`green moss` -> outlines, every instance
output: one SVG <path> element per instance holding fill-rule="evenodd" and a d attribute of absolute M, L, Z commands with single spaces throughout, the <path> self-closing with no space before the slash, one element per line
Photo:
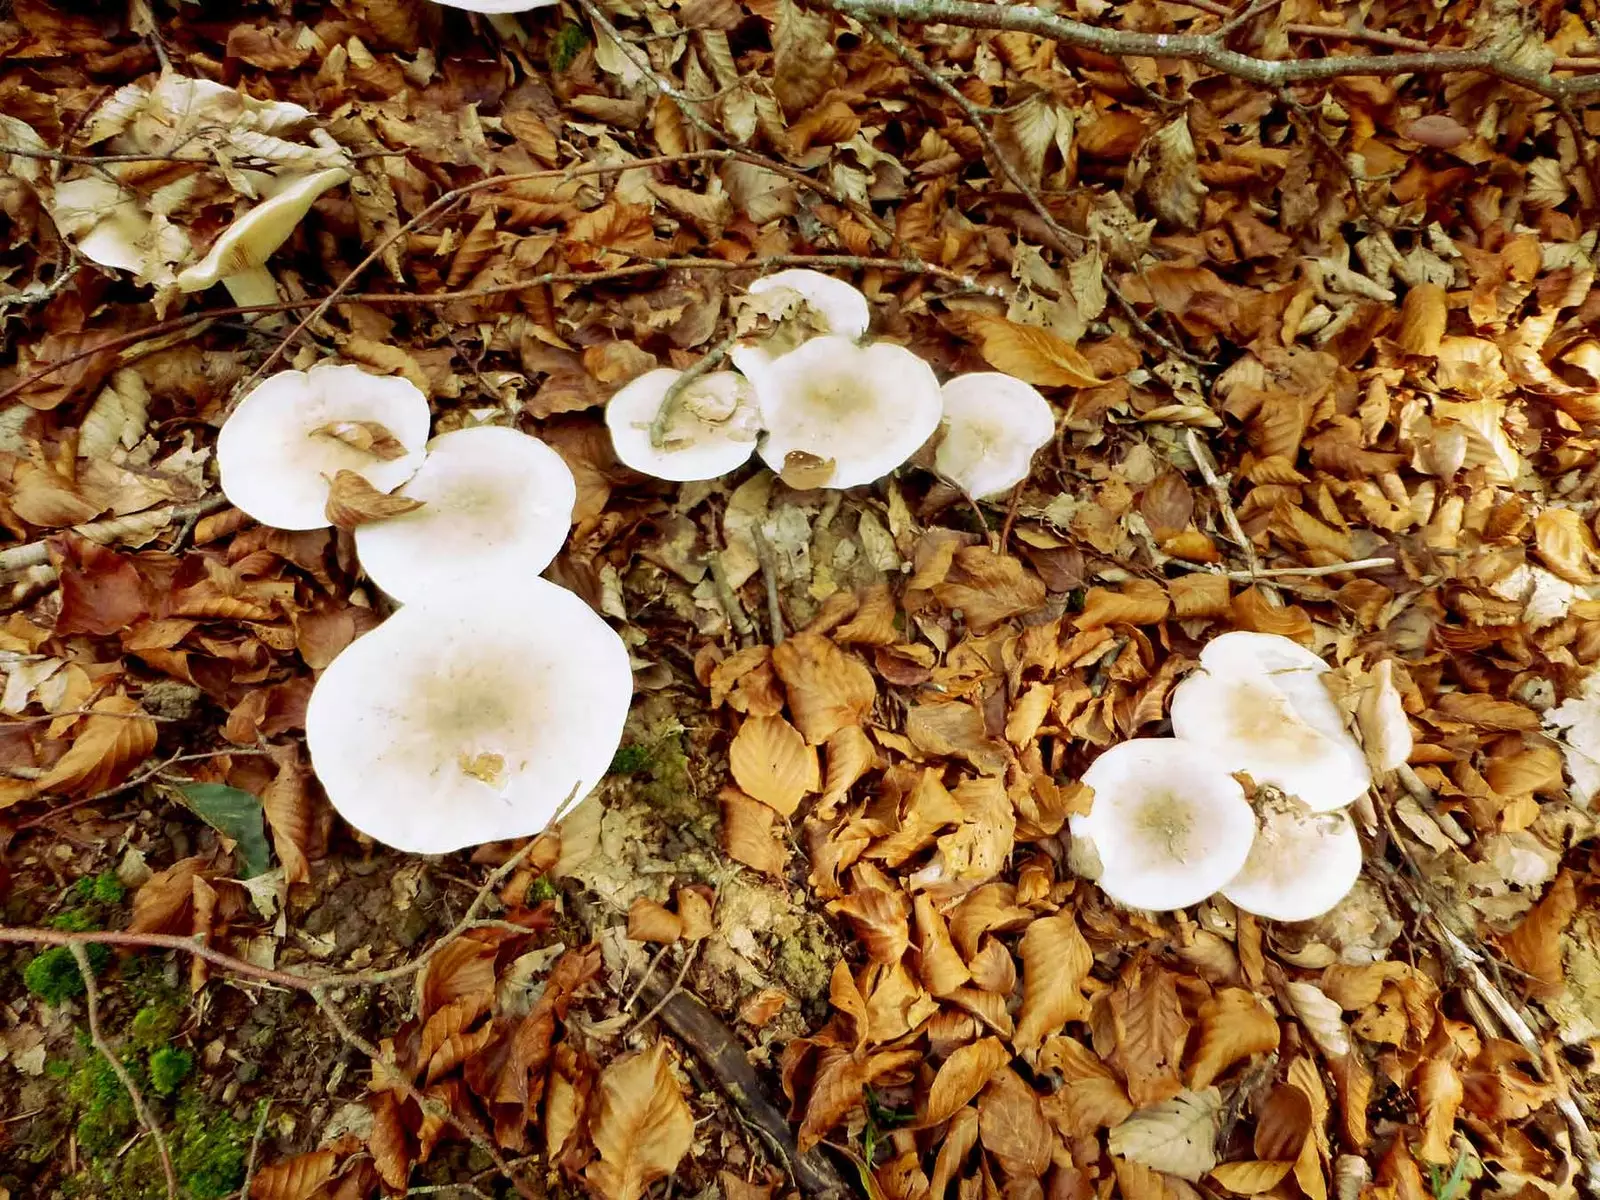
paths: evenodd
<path fill-rule="evenodd" d="M 173 1160 L 182 1190 L 194 1200 L 221 1200 L 239 1187 L 243 1180 L 252 1131 L 250 1125 L 208 1104 L 197 1095 L 187 1095 L 178 1103 L 173 1124 Z"/>
<path fill-rule="evenodd" d="M 160 1095 L 171 1096 L 193 1069 L 193 1058 L 187 1051 L 164 1045 L 149 1056 L 148 1069 L 152 1088 Z"/>
<path fill-rule="evenodd" d="M 119 905 L 125 897 L 126 890 L 113 871 L 105 871 L 93 876 L 80 878 L 73 887 L 80 901 L 105 905 Z"/>
<path fill-rule="evenodd" d="M 548 56 L 551 69 L 558 72 L 566 70 L 578 57 L 590 42 L 584 29 L 576 23 L 568 21 L 554 36 L 550 42 Z"/>
<path fill-rule="evenodd" d="M 144 1006 L 135 1015 L 129 1027 L 129 1034 L 135 1043 L 147 1049 L 153 1049 L 164 1046 L 171 1040 L 181 1022 L 181 1014 L 175 1006 L 157 1003 Z"/>
<path fill-rule="evenodd" d="M 52 917 L 49 923 L 51 928 L 69 932 L 86 932 L 100 928 L 100 924 L 88 910 L 83 908 L 72 908 L 64 911 Z"/>
<path fill-rule="evenodd" d="M 30 960 L 24 970 L 24 981 L 30 992 L 50 1005 L 58 1005 L 69 999 L 83 995 L 85 990 L 84 982 L 70 947 L 58 946 L 43 951 Z M 109 964 L 111 957 L 109 948 L 96 944 L 87 947 L 87 957 L 91 969 L 97 976 Z"/>
<path fill-rule="evenodd" d="M 634 775 L 649 766 L 652 755 L 649 747 L 636 744 L 620 747 L 614 756 L 607 773 L 614 775 Z"/>
<path fill-rule="evenodd" d="M 541 875 L 530 884 L 527 894 L 528 903 L 535 903 L 554 899 L 558 893 L 554 883 L 546 876 Z"/>
<path fill-rule="evenodd" d="M 130 1096 L 105 1058 L 92 1050 L 68 1083 L 68 1094 L 78 1110 L 77 1135 L 79 1144 L 88 1158 L 95 1159 L 114 1151 L 132 1130 L 136 1117 Z M 138 1063 L 125 1061 L 124 1065 L 139 1085 Z"/>

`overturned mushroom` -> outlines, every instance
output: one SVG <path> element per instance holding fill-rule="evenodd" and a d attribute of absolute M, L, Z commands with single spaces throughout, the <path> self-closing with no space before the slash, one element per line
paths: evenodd
<path fill-rule="evenodd" d="M 1070 820 L 1074 867 L 1092 878 L 1113 900 L 1131 908 L 1166 911 L 1197 903 L 1226 885 L 1244 867 L 1256 829 L 1255 817 L 1240 785 L 1224 767 L 1195 746 L 1172 739 L 1149 739 L 1121 743 L 1100 755 L 1082 777 L 1094 794 L 1090 813 Z"/>
<path fill-rule="evenodd" d="M 800 348 L 770 361 L 751 366 L 765 434 L 757 449 L 764 461 L 794 486 L 845 488 L 870 483 L 890 473 L 913 455 L 935 433 L 944 408 L 940 388 L 932 369 L 911 351 L 888 342 L 861 348 L 847 338 L 829 335 L 812 339 Z"/>
<path fill-rule="evenodd" d="M 290 237 L 319 195 L 351 178 L 351 172 L 342 166 L 287 180 L 267 198 L 232 223 L 211 246 L 205 258 L 177 274 L 177 285 L 184 293 L 203 290 L 221 281 L 238 306 L 270 305 L 278 302 L 277 284 L 265 265 L 269 257 Z"/>
<path fill-rule="evenodd" d="M 1210 641 L 1201 652 L 1198 669 L 1175 689 L 1170 707 L 1174 736 L 1204 747 L 1231 770 L 1246 772 L 1258 784 L 1271 784 L 1302 800 L 1314 811 L 1328 811 L 1351 803 L 1371 785 L 1371 775 L 1362 749 L 1346 727 L 1345 718 L 1321 682 L 1328 666 L 1315 654 L 1286 637 L 1242 631 L 1226 633 Z"/>
<path fill-rule="evenodd" d="M 313 766 L 334 808 L 359 831 L 400 850 L 434 855 L 485 842 L 538 834 L 572 795 L 581 799 L 602 778 L 620 741 L 633 689 L 628 654 L 620 637 L 577 596 L 543 579 L 497 576 L 486 579 L 481 594 L 464 603 L 460 594 L 409 604 L 340 654 L 316 682 L 306 713 L 306 735 Z"/>
<path fill-rule="evenodd" d="M 412 476 L 422 463 L 430 418 L 426 397 L 411 382 L 399 377 L 370 375 L 358 366 L 322 364 L 306 372 L 288 370 L 269 377 L 242 399 L 217 435 L 217 457 L 222 489 L 230 502 L 261 523 L 285 529 L 313 529 L 329 525 L 326 509 L 332 480 L 342 469 L 356 472 L 380 492 L 390 492 Z"/>
<path fill-rule="evenodd" d="M 687 382 L 668 406 L 669 392 L 685 373 L 667 368 L 648 371 L 619 390 L 606 405 L 606 421 L 618 459 L 625 465 L 644 474 L 664 480 L 685 481 L 713 479 L 739 468 L 753 453 L 760 427 L 753 390 L 746 379 L 730 371 L 713 372 Z"/>
<path fill-rule="evenodd" d="M 1269 789 L 1257 798 L 1261 823 L 1244 868 L 1220 892 L 1238 908 L 1258 916 L 1281 921 L 1306 921 L 1330 911 L 1351 890 L 1360 874 L 1362 859 L 1360 840 L 1352 821 L 1344 811 L 1314 812 L 1295 799 Z"/>
<path fill-rule="evenodd" d="M 364 570 L 381 589 L 397 600 L 408 604 L 438 591 L 477 586 L 497 573 L 511 579 L 536 577 L 555 557 L 567 537 L 576 500 L 576 483 L 565 461 L 544 442 L 512 429 L 488 426 L 453 431 L 432 439 L 420 468 L 397 492 L 422 507 L 356 528 L 356 552 Z"/>
<path fill-rule="evenodd" d="M 1003 495 L 1029 476 L 1033 454 L 1055 436 L 1055 415 L 1044 397 L 1030 384 L 998 372 L 979 372 L 956 377 L 943 384 L 943 435 L 935 455 L 935 469 L 977 500 Z"/>

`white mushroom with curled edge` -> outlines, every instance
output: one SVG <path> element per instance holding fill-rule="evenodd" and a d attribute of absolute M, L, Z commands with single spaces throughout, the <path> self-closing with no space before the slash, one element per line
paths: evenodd
<path fill-rule="evenodd" d="M 416 510 L 357 526 L 354 535 L 358 560 L 374 583 L 395 600 L 408 604 L 438 592 L 480 587 L 484 578 L 531 579 L 545 569 L 560 551 L 569 531 L 577 493 L 572 471 L 558 453 L 539 439 L 509 428 L 485 426 L 444 433 L 431 440 L 420 468 L 396 493 L 421 504 Z"/>
<path fill-rule="evenodd" d="M 1238 782 L 1202 749 L 1174 739 L 1152 738 L 1125 742 L 1102 753 L 1081 778 L 1094 792 L 1089 814 L 1070 817 L 1073 869 L 1093 879 L 1111 899 L 1130 908 L 1165 912 L 1195 904 L 1223 888 L 1245 866 L 1256 831 L 1256 818 Z"/>
<path fill-rule="evenodd" d="M 1258 794 L 1259 828 L 1244 867 L 1220 892 L 1238 908 L 1264 918 L 1283 921 L 1308 921 L 1331 910 L 1353 889 L 1362 867 L 1362 848 L 1354 824 L 1344 811 L 1314 812 L 1297 800 L 1269 788 Z"/>
<path fill-rule="evenodd" d="M 359 474 L 379 492 L 391 492 L 409 479 L 423 463 L 430 420 L 428 400 L 415 385 L 400 377 L 371 375 L 358 366 L 323 364 L 306 371 L 285 371 L 269 377 L 246 395 L 223 425 L 216 442 L 221 488 L 229 502 L 263 524 L 291 530 L 319 529 L 331 524 L 326 512 L 332 479 L 343 469 Z"/>
<path fill-rule="evenodd" d="M 955 377 L 943 385 L 943 433 L 935 455 L 935 470 L 976 500 L 1002 496 L 1028 477 L 1034 454 L 1055 436 L 1055 416 L 1047 400 L 1030 384 L 999 372 L 978 372 Z"/>
<path fill-rule="evenodd" d="M 815 337 L 829 335 L 857 342 L 866 334 L 871 320 L 868 298 L 850 283 L 815 270 L 795 268 L 760 277 L 749 284 L 739 306 L 739 329 L 746 334 L 759 325 L 762 332 L 733 346 L 730 357 L 738 369 L 749 374 Z"/>
<path fill-rule="evenodd" d="M 602 779 L 620 742 L 633 690 L 629 658 L 622 639 L 576 595 L 542 579 L 501 576 L 485 577 L 480 596 L 466 603 L 459 594 L 408 604 L 344 650 L 318 679 L 307 707 L 306 736 L 313 767 L 333 807 L 356 829 L 385 844 L 409 852 L 439 854 L 486 842 L 531 836 L 545 829 L 573 793 L 580 800 Z"/>
<path fill-rule="evenodd" d="M 1238 631 L 1215 637 L 1201 652 L 1198 668 L 1175 689 L 1170 706 L 1174 737 L 1203 746 L 1230 770 L 1247 773 L 1257 785 L 1271 784 L 1296 797 L 1316 812 L 1330 811 L 1352 803 L 1371 786 L 1371 773 L 1362 748 L 1346 727 L 1345 718 L 1322 682 L 1328 667 L 1318 656 L 1290 639 L 1275 635 Z"/>
<path fill-rule="evenodd" d="M 764 431 L 757 453 L 792 486 L 846 488 L 875 482 L 906 462 L 936 431 L 944 409 L 940 386 L 930 366 L 908 349 L 885 341 L 861 348 L 848 338 L 830 335 L 812 339 L 797 349 L 751 368 Z"/>
<path fill-rule="evenodd" d="M 434 2 L 446 7 L 484 14 L 505 14 L 522 12 L 555 5 L 559 0 L 434 0 Z"/>
<path fill-rule="evenodd" d="M 742 466 L 754 452 L 761 422 L 750 382 L 734 372 L 716 371 L 688 381 L 673 397 L 668 394 L 685 373 L 662 367 L 645 373 L 621 388 L 606 405 L 606 421 L 618 459 L 631 469 L 658 479 L 681 482 L 714 479 Z"/>

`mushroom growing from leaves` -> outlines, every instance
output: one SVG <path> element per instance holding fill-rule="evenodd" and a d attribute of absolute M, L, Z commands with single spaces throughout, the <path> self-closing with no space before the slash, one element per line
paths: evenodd
<path fill-rule="evenodd" d="M 532 579 L 555 558 L 567 536 L 576 499 L 576 485 L 570 469 L 556 451 L 538 439 L 509 428 L 484 426 L 457 430 L 434 437 L 419 469 L 397 492 L 421 503 L 421 508 L 357 527 L 354 534 L 358 558 L 371 579 L 394 599 L 408 604 L 445 590 L 479 586 L 485 578 Z"/>
<path fill-rule="evenodd" d="M 1110 898 L 1130 908 L 1163 911 L 1194 905 L 1224 887 L 1246 863 L 1256 831 L 1256 819 L 1242 789 L 1226 768 L 1195 746 L 1173 739 L 1151 738 L 1124 742 L 1102 753 L 1081 778 L 1094 792 L 1090 813 L 1070 817 L 1074 866 L 1094 879 Z"/>
<path fill-rule="evenodd" d="M 1239 631 L 1224 634 L 1210 641 L 1201 652 L 1198 668 L 1174 690 L 1170 708 L 1174 736 L 1205 747 L 1230 770 L 1246 772 L 1258 784 L 1271 784 L 1300 799 L 1315 812 L 1329 811 L 1351 803 L 1371 786 L 1371 773 L 1362 749 L 1346 727 L 1344 716 L 1325 688 L 1321 677 L 1329 668 L 1316 654 L 1282 636 Z"/>
<path fill-rule="evenodd" d="M 792 486 L 844 488 L 868 484 L 890 473 L 913 455 L 936 432 L 944 408 L 940 388 L 931 367 L 909 350 L 885 341 L 861 348 L 847 337 L 830 335 L 814 338 L 789 354 L 750 367 L 765 433 L 757 449 L 763 460 Z"/>
<path fill-rule="evenodd" d="M 306 710 L 306 736 L 313 766 L 332 804 L 354 827 L 379 841 L 405 851 L 438 855 L 474 844 L 537 834 L 554 818 L 569 796 L 583 797 L 602 778 L 619 744 L 633 691 L 629 657 L 621 638 L 576 595 L 540 578 L 486 577 L 480 594 L 466 602 L 457 594 L 407 605 L 345 649 L 319 677 Z"/>
<path fill-rule="evenodd" d="M 267 198 L 234 221 L 215 241 L 203 259 L 177 274 L 177 286 L 184 292 L 201 291 L 220 281 L 239 306 L 270 305 L 278 302 L 277 284 L 265 265 L 269 257 L 287 240 L 320 194 L 349 180 L 351 172 L 343 167 L 336 167 L 288 179 L 269 193 Z"/>
<path fill-rule="evenodd" d="M 271 376 L 246 395 L 224 424 L 217 438 L 217 457 L 222 490 L 231 503 L 261 523 L 285 529 L 315 529 L 330 524 L 326 511 L 332 479 L 343 469 L 358 473 L 379 492 L 390 492 L 411 477 L 422 463 L 430 419 L 428 400 L 415 385 L 400 377 L 371 375 L 358 366 L 323 364 L 306 371 L 286 371 Z"/>
<path fill-rule="evenodd" d="M 712 372 L 688 381 L 668 405 L 669 392 L 685 373 L 662 367 L 643 374 L 620 389 L 606 405 L 606 421 L 618 459 L 632 469 L 662 480 L 689 481 L 712 479 L 739 468 L 754 451 L 760 426 L 753 389 L 744 377 L 729 371 Z"/>
<path fill-rule="evenodd" d="M 741 303 L 740 330 L 748 332 L 752 325 L 761 325 L 764 331 L 754 338 L 743 340 L 733 347 L 730 356 L 738 369 L 750 375 L 816 336 L 829 335 L 857 342 L 865 335 L 870 324 L 870 307 L 865 295 L 848 282 L 811 269 L 795 268 L 759 278 L 751 282 Z"/>
<path fill-rule="evenodd" d="M 1363 853 L 1355 826 L 1345 811 L 1314 812 L 1295 799 L 1266 788 L 1257 798 L 1261 824 L 1243 869 L 1220 892 L 1239 909 L 1265 918 L 1284 921 L 1308 920 L 1330 911 L 1351 890 L 1360 874 Z"/>
<path fill-rule="evenodd" d="M 943 384 L 943 435 L 935 455 L 935 469 L 976 500 L 1004 494 L 1028 477 L 1034 453 L 1055 437 L 1055 416 L 1049 404 L 1032 385 L 1000 372 L 977 372 L 956 377 Z"/>

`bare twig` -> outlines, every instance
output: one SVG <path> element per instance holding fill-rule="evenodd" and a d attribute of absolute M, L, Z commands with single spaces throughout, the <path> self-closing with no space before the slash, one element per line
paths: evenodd
<path fill-rule="evenodd" d="M 781 644 L 786 634 L 775 562 L 770 544 L 761 529 L 758 522 L 752 525 L 752 534 L 764 583 L 768 610 L 769 630 L 769 644 L 775 647 Z"/>
<path fill-rule="evenodd" d="M 1247 582 L 1261 578 L 1288 578 L 1292 577 L 1311 578 L 1356 571 L 1392 566 L 1396 560 L 1386 557 L 1369 558 L 1305 567 L 1260 568 L 1253 570 L 1221 570 L 1204 564 L 1169 558 L 1166 564 L 1195 572 L 1221 575 L 1233 581 Z"/>
<path fill-rule="evenodd" d="M 1293 83 L 1325 81 L 1344 77 L 1471 72 L 1485 74 L 1554 100 L 1600 92 L 1600 71 L 1562 78 L 1518 64 L 1497 49 L 1409 50 L 1388 55 L 1308 57 L 1265 59 L 1231 50 L 1214 34 L 1151 33 L 1111 29 L 1076 21 L 1032 5 L 976 3 L 971 0 L 823 0 L 838 12 L 859 19 L 897 19 L 1030 34 L 1104 55 L 1190 61 L 1264 87 L 1274 88 Z"/>
<path fill-rule="evenodd" d="M 719 551 L 713 550 L 706 555 L 712 577 L 714 590 L 734 632 L 739 639 L 742 647 L 754 644 L 755 632 L 754 627 L 731 585 Z"/>
<path fill-rule="evenodd" d="M 1216 461 L 1210 450 L 1192 428 L 1186 431 L 1186 445 L 1221 512 L 1222 518 L 1231 538 L 1237 543 L 1245 555 L 1248 569 L 1245 578 L 1255 578 L 1259 573 L 1254 544 L 1245 533 L 1234 508 L 1227 479 L 1219 475 Z"/>
<path fill-rule="evenodd" d="M 195 502 L 95 521 L 73 527 L 72 531 L 92 541 L 109 544 L 134 536 L 151 537 L 170 524 L 204 516 L 228 506 L 226 498 L 220 495 L 212 495 Z M 49 563 L 48 540 L 43 539 L 0 551 L 0 575 Z"/>
<path fill-rule="evenodd" d="M 251 1187 L 256 1168 L 258 1151 L 270 1111 L 272 1102 L 270 1097 L 263 1106 L 252 1136 L 243 1183 L 237 1193 L 237 1200 L 249 1200 Z"/>
<path fill-rule="evenodd" d="M 84 984 L 87 1023 L 92 1044 L 104 1059 L 128 1094 L 135 1112 L 154 1143 L 162 1169 L 169 1200 L 178 1200 L 177 1182 L 167 1142 L 130 1073 L 104 1039 L 99 1024 L 97 987 L 94 972 L 89 962 L 85 943 L 79 942 L 68 946 Z"/>
<path fill-rule="evenodd" d="M 694 382 L 709 373 L 723 361 L 737 340 L 737 334 L 731 334 L 710 349 L 693 365 L 678 375 L 666 391 L 649 430 L 650 443 L 658 451 L 666 446 L 667 434 L 673 418 L 681 405 L 684 394 Z"/>
<path fill-rule="evenodd" d="M 701 943 L 697 941 L 693 943 L 686 949 L 683 961 L 671 985 L 650 1009 L 634 1023 L 624 1036 L 625 1038 L 642 1028 L 658 1015 L 672 998 L 682 993 L 682 984 L 699 950 Z"/>

